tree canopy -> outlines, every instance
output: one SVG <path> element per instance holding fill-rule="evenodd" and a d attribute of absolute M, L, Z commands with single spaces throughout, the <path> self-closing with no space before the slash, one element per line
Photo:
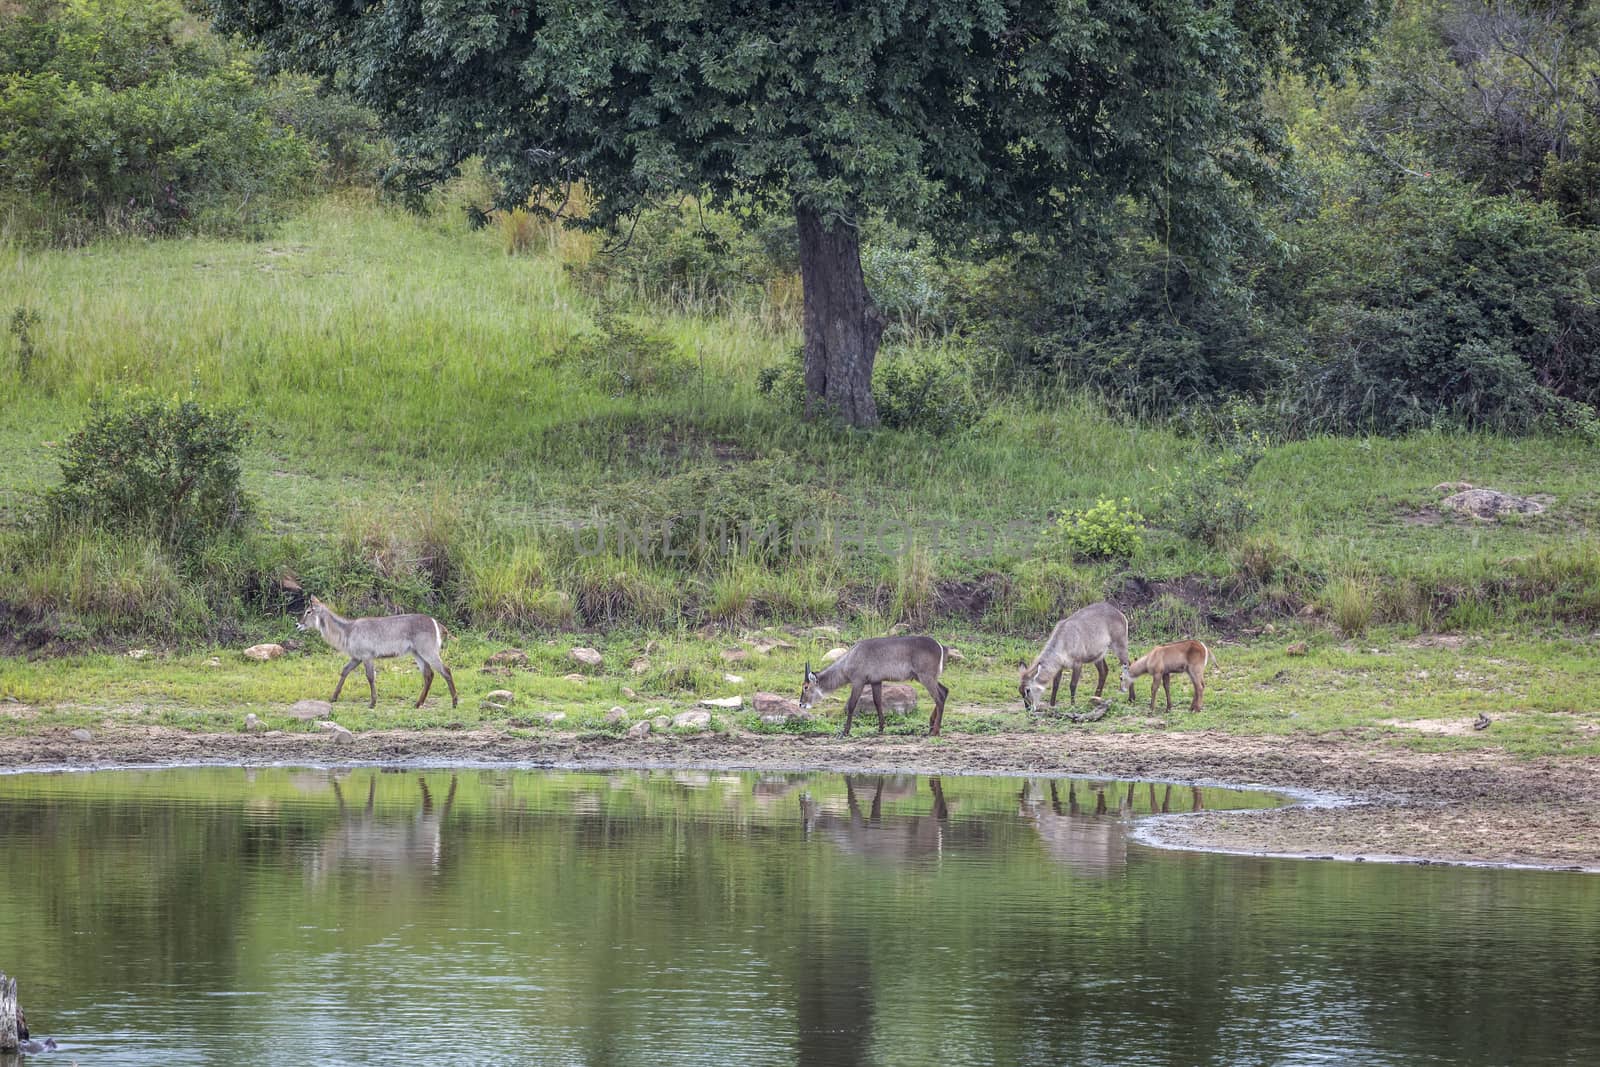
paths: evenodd
<path fill-rule="evenodd" d="M 1329 76 L 1343 70 L 1377 21 L 1375 0 L 894 0 L 782 3 L 771 0 L 455 0 L 210 0 L 220 26 L 263 43 L 274 62 L 323 74 L 381 114 L 402 153 L 423 179 L 446 175 L 469 156 L 481 156 L 510 203 L 584 182 L 597 224 L 616 224 L 664 193 L 693 192 L 715 202 L 780 205 L 795 211 L 801 242 L 808 390 L 854 425 L 876 422 L 868 385 L 882 323 L 860 278 L 857 221 L 872 210 L 948 239 L 1005 241 L 1020 233 L 1062 234 L 1090 224 L 1112 204 L 1132 202 L 1158 214 L 1175 242 L 1202 251 L 1227 239 L 1243 192 L 1271 178 L 1281 144 L 1257 101 L 1267 80 L 1285 68 Z"/>

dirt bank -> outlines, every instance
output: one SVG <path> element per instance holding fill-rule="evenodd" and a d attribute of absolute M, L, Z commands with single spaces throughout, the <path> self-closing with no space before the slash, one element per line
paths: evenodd
<path fill-rule="evenodd" d="M 1600 870 L 1600 760 L 1585 758 L 1518 759 L 1495 751 L 1429 753 L 1332 737 L 1239 737 L 1213 733 L 947 736 L 941 739 L 860 735 L 849 739 L 739 734 L 653 737 L 640 740 L 561 737 L 522 739 L 496 731 L 379 731 L 340 741 L 326 734 L 202 734 L 155 726 L 100 731 L 86 742 L 59 728 L 16 740 L 0 764 L 11 769 L 188 763 L 488 762 L 589 767 L 661 766 L 1098 776 L 1229 783 L 1311 791 L 1344 803 L 1313 803 L 1262 814 L 1215 812 L 1151 823 L 1142 833 L 1164 845 L 1290 855 L 1520 864 Z"/>

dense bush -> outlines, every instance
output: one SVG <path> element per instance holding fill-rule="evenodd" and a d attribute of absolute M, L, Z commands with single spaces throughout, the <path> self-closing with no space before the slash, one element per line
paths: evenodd
<path fill-rule="evenodd" d="M 593 385 L 614 396 L 633 395 L 655 395 L 680 383 L 690 376 L 695 366 L 670 339 L 643 329 L 621 315 L 604 311 L 598 318 L 596 330 L 571 342 L 557 354 L 557 361 L 576 369 Z"/>
<path fill-rule="evenodd" d="M 68 440 L 62 462 L 63 483 L 48 493 L 48 507 L 53 519 L 66 524 L 82 524 L 96 529 L 144 534 L 175 550 L 193 550 L 212 535 L 238 529 L 253 508 L 240 483 L 239 454 L 250 431 L 239 411 L 206 407 L 194 400 L 177 401 L 147 396 L 116 404 L 97 404 L 87 422 Z"/>
<path fill-rule="evenodd" d="M 1250 435 L 1231 442 L 1215 456 L 1203 462 L 1185 464 L 1170 475 L 1160 508 L 1164 524 L 1188 539 L 1219 548 L 1230 545 L 1256 518 L 1256 507 L 1246 485 L 1250 473 L 1266 452 L 1267 442 L 1259 436 Z"/>
<path fill-rule="evenodd" d="M 988 409 L 984 350 L 972 345 L 954 342 L 948 344 L 886 349 L 880 353 L 874 368 L 872 392 L 883 425 L 892 429 L 923 432 L 936 436 L 950 436 L 980 429 Z M 758 378 L 758 387 L 790 410 L 799 412 L 804 406 L 803 360 L 798 352 L 790 359 L 763 369 Z"/>
<path fill-rule="evenodd" d="M 1144 516 L 1133 510 L 1131 499 L 1118 501 L 1102 499 L 1086 510 L 1064 512 L 1058 520 L 1057 527 L 1067 547 L 1074 557 L 1087 560 L 1108 559 L 1128 559 L 1134 556 L 1144 544 L 1140 531 L 1145 522 Z"/>
<path fill-rule="evenodd" d="M 16 229 L 74 243 L 104 231 L 162 234 L 178 231 L 245 232 L 266 218 L 321 173 L 347 180 L 373 160 L 375 137 L 370 118 L 336 99 L 317 97 L 310 84 L 286 79 L 270 85 L 259 78 L 238 47 L 215 36 L 172 0 L 23 0 L 0 21 L 0 199 Z"/>

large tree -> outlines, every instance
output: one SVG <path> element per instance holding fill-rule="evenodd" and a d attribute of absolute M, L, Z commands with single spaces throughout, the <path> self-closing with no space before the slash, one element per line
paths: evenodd
<path fill-rule="evenodd" d="M 1371 30 L 1377 0 L 399 0 L 211 0 L 219 26 L 259 41 L 275 62 L 324 74 L 382 114 L 400 150 L 426 175 L 445 175 L 468 156 L 482 156 L 510 202 L 581 180 L 592 198 L 594 222 L 615 225 L 667 192 L 691 191 L 714 202 L 781 205 L 796 218 L 804 294 L 805 378 L 812 407 L 825 406 L 855 426 L 877 423 L 869 383 L 883 322 L 861 277 L 859 221 L 870 210 L 951 241 L 1069 233 L 1118 203 L 1146 206 L 1179 238 L 1207 236 L 1221 226 L 1227 203 L 1272 165 L 1278 141 L 1256 104 L 1262 86 L 1281 69 L 1336 73 Z"/>

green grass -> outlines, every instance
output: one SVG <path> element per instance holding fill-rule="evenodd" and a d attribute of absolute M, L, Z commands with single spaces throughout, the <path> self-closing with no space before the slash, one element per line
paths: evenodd
<path fill-rule="evenodd" d="M 798 420 L 757 391 L 757 375 L 797 346 L 797 326 L 769 308 L 704 315 L 624 303 L 634 325 L 673 341 L 692 372 L 659 391 L 611 396 L 568 356 L 601 318 L 601 298 L 574 285 L 562 259 L 586 255 L 582 241 L 531 241 L 535 254 L 506 255 L 503 234 L 467 231 L 454 212 L 424 219 L 352 198 L 318 201 L 265 241 L 109 241 L 72 251 L 0 247 L 0 312 L 38 310 L 36 367 L 22 380 L 10 336 L 0 337 L 0 452 L 0 606 L 81 648 L 139 642 L 180 651 L 175 667 L 282 629 L 263 588 L 285 569 L 346 610 L 413 607 L 438 613 L 477 640 L 539 640 L 568 627 L 675 634 L 703 625 L 836 622 L 864 635 L 903 621 L 920 628 L 971 627 L 1027 650 L 1064 613 L 1133 579 L 1164 581 L 1135 616 L 1136 644 L 1242 629 L 1311 604 L 1330 631 L 1565 633 L 1600 618 L 1600 553 L 1586 538 L 1600 514 L 1600 450 L 1568 441 L 1438 433 L 1399 439 L 1322 438 L 1271 447 L 1249 480 L 1260 517 L 1235 551 L 1189 543 L 1163 527 L 1160 494 L 1172 471 L 1208 458 L 1212 447 L 1159 427 L 1112 419 L 1089 397 L 1071 392 L 1001 401 L 981 432 L 945 440 L 897 432 L 862 434 Z M 261 501 L 262 525 L 239 545 L 187 563 L 93 534 L 45 543 L 24 528 L 33 499 L 56 479 L 61 445 L 95 398 L 136 386 L 245 406 L 258 430 L 244 464 L 247 486 Z M 741 466 L 770 459 L 780 494 L 846 537 L 841 547 L 770 560 L 719 557 L 695 569 L 625 551 L 588 559 L 561 523 L 618 515 L 685 472 Z M 1050 534 L 1061 511 L 1126 497 L 1152 521 L 1133 560 L 1073 563 Z M 1495 526 L 1437 518 L 1433 484 L 1461 479 L 1549 499 L 1546 516 Z M 64 671 L 100 692 L 137 685 L 146 668 L 95 658 L 5 668 L 34 686 Z M 951 605 L 954 582 L 989 582 L 985 609 Z M 206 707 L 213 672 L 196 672 L 197 704 Z"/>

